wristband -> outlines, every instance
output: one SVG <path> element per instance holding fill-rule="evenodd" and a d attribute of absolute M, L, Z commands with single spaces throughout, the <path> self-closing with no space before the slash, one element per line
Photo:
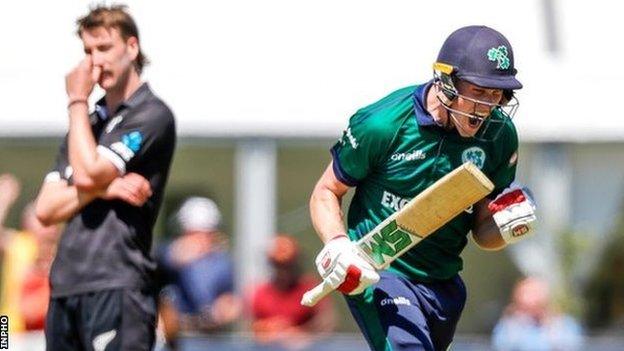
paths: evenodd
<path fill-rule="evenodd" d="M 70 109 L 73 105 L 77 104 L 81 104 L 83 103 L 86 105 L 88 105 L 88 100 L 83 98 L 76 98 L 74 99 L 70 99 L 67 105 L 67 109 Z"/>
<path fill-rule="evenodd" d="M 341 234 L 337 235 L 328 240 L 328 242 L 333 240 L 338 239 L 343 237 L 347 238 L 349 237 L 345 234 Z"/>

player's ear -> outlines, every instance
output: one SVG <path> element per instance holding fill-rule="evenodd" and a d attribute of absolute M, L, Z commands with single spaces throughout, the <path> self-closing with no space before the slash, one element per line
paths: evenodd
<path fill-rule="evenodd" d="M 509 89 L 507 90 L 503 90 L 503 97 L 500 103 L 501 105 L 505 105 L 514 98 L 514 91 Z"/>
<path fill-rule="evenodd" d="M 127 50 L 130 55 L 132 60 L 135 60 L 138 56 L 140 50 L 139 45 L 138 39 L 136 37 L 132 36 L 126 40 L 126 42 Z"/>

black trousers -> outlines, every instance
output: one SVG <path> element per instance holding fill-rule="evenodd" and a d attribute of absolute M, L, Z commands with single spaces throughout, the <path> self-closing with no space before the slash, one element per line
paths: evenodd
<path fill-rule="evenodd" d="M 47 315 L 45 332 L 46 336 L 46 350 L 51 351 L 79 351 L 152 350 L 155 342 L 156 316 L 156 296 L 151 292 L 129 289 L 113 289 L 61 297 L 51 298 Z"/>

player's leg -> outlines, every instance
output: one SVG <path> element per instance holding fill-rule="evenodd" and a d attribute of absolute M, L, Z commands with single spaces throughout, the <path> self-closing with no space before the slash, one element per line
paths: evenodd
<path fill-rule="evenodd" d="M 79 324 L 79 333 L 83 347 L 88 351 L 102 351 L 121 350 L 121 339 L 124 332 L 121 327 L 122 309 L 122 297 L 121 290 L 115 289 L 80 294 Z"/>
<path fill-rule="evenodd" d="M 122 323 L 123 337 L 121 341 L 121 350 L 138 350 L 144 351 L 152 350 L 155 343 L 155 339 L 157 315 L 157 299 L 156 294 L 150 291 L 144 291 L 136 289 L 124 290 L 123 299 L 123 310 Z"/>
<path fill-rule="evenodd" d="M 346 298 L 350 309 L 372 350 L 380 351 L 401 350 L 419 350 L 433 351 L 434 347 L 427 320 L 420 304 L 421 299 L 416 295 L 417 293 L 408 281 L 390 272 L 381 272 L 381 279 L 376 285 L 369 288 L 363 294 Z"/>
<path fill-rule="evenodd" d="M 129 289 L 111 289 L 82 295 L 81 306 L 81 317 L 84 325 L 82 330 L 83 340 L 86 350 L 92 351 L 133 350 L 152 350 L 155 342 L 156 307 L 155 297 L 151 294 Z"/>
<path fill-rule="evenodd" d="M 429 321 L 430 335 L 436 350 L 447 350 L 453 339 L 457 325 L 464 307 L 466 299 L 466 289 L 461 277 L 458 275 L 453 278 L 442 282 L 416 284 L 417 289 L 420 291 L 418 295 L 421 300 L 420 303 Z"/>
<path fill-rule="evenodd" d="M 46 338 L 46 351 L 66 351 L 83 350 L 78 338 L 78 334 L 76 320 L 76 314 L 78 302 L 77 298 L 69 297 L 63 297 L 59 298 L 51 298 L 50 301 L 46 318 L 45 336 Z"/>

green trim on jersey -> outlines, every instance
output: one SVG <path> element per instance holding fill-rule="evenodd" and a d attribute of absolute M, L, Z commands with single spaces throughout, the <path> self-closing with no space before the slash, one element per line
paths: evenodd
<path fill-rule="evenodd" d="M 378 224 L 436 181 L 466 161 L 474 162 L 495 184 L 494 196 L 511 184 L 515 176 L 518 141 L 514 125 L 507 120 L 499 138 L 494 142 L 479 141 L 473 138 L 463 138 L 455 131 L 447 131 L 436 125 L 424 107 L 425 96 L 430 83 L 401 89 L 373 104 L 359 110 L 351 118 L 343 135 L 332 149 L 334 172 L 340 181 L 357 187 L 348 212 L 348 232 L 351 239 L 356 240 L 370 231 Z M 395 261 L 388 269 L 409 278 L 424 281 L 448 279 L 461 271 L 463 264 L 460 255 L 467 243 L 467 235 L 474 223 L 474 215 L 470 207 Z M 490 118 L 504 118 L 501 114 L 494 112 Z"/>

